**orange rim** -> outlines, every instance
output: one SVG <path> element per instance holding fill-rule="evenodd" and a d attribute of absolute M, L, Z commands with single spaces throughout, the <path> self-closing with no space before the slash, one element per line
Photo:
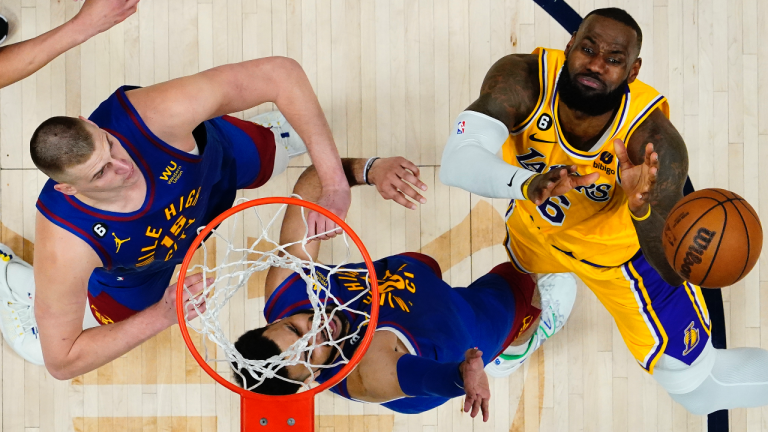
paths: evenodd
<path fill-rule="evenodd" d="M 215 381 L 246 399 L 267 400 L 274 402 L 303 399 L 317 394 L 337 384 L 348 375 L 362 358 L 371 343 L 374 334 L 379 312 L 378 289 L 378 283 L 373 263 L 363 243 L 353 230 L 340 218 L 328 210 L 314 203 L 295 198 L 285 197 L 268 197 L 248 201 L 231 208 L 221 214 L 208 224 L 193 241 L 181 265 L 177 286 L 177 316 L 181 333 L 190 352 L 198 363 Z M 327 381 L 316 387 L 303 392 L 290 395 L 276 396 L 258 394 L 235 385 L 220 375 L 209 366 L 194 346 L 189 334 L 184 316 L 183 299 L 183 283 L 190 263 L 195 252 L 208 234 L 230 216 L 252 207 L 270 204 L 286 204 L 300 206 L 324 215 L 336 223 L 355 244 L 363 256 L 369 275 L 372 296 L 370 316 L 368 327 L 360 345 L 350 360 L 337 374 Z"/>

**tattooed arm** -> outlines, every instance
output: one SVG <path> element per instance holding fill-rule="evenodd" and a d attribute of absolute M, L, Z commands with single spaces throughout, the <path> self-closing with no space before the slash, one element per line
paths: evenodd
<path fill-rule="evenodd" d="M 554 169 L 544 174 L 538 174 L 509 164 L 496 156 L 512 129 L 527 118 L 535 108 L 540 92 L 538 55 L 508 55 L 494 64 L 486 76 L 481 89 L 480 97 L 458 116 L 455 127 L 451 132 L 443 154 L 440 178 L 444 184 L 458 187 L 479 195 L 491 198 L 531 199 L 537 206 L 550 196 L 558 196 L 577 186 L 589 186 L 599 176 L 595 173 L 582 177 L 574 176 L 575 166 Z M 527 196 L 523 193 L 522 188 L 525 183 L 529 183 Z"/>
<path fill-rule="evenodd" d="M 636 217 L 641 218 L 647 214 L 650 206 L 650 217 L 641 221 L 633 220 L 640 244 L 646 259 L 669 285 L 676 286 L 682 284 L 683 280 L 667 262 L 662 241 L 662 231 L 667 217 L 672 208 L 683 196 L 683 189 L 688 173 L 688 156 L 686 147 L 682 137 L 668 119 L 657 109 L 641 124 L 631 137 L 626 149 L 620 139 L 615 141 L 615 147 L 621 168 L 622 187 L 629 198 L 629 209 Z"/>
<path fill-rule="evenodd" d="M 527 118 L 535 107 L 539 94 L 538 56 L 513 54 L 502 58 L 493 65 L 487 74 L 482 85 L 479 98 L 466 109 L 484 114 L 499 120 L 511 131 L 514 127 Z"/>

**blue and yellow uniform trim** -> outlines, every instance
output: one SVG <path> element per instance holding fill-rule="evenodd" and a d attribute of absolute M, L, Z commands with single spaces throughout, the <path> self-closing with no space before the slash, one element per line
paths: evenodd
<path fill-rule="evenodd" d="M 667 354 L 689 364 L 693 362 L 706 344 L 711 327 L 700 288 L 689 284 L 674 287 L 667 285 L 641 254 L 638 238 L 627 207 L 627 198 L 620 186 L 621 176 L 617 158 L 614 152 L 613 140 L 619 138 L 627 142 L 642 123 L 656 110 L 669 117 L 669 109 L 666 98 L 651 87 L 638 80 L 626 85 L 619 108 L 604 138 L 592 148 L 585 151 L 574 148 L 563 135 L 558 116 L 559 93 L 557 83 L 561 73 L 567 73 L 563 51 L 538 48 L 532 53 L 538 56 L 540 88 L 536 107 L 528 118 L 512 131 L 502 149 L 504 160 L 515 166 L 543 173 L 555 166 L 576 165 L 579 175 L 598 173 L 599 179 L 589 187 L 575 189 L 560 197 L 553 197 L 536 207 L 530 200 L 511 201 L 506 211 L 507 233 L 504 243 L 511 263 L 519 271 L 527 273 L 547 273 L 574 272 L 596 295 L 613 317 L 630 351 L 644 369 L 651 373 L 661 354 Z"/>

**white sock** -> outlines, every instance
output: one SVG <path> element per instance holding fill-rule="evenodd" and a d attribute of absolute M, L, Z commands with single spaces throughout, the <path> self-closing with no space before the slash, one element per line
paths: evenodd
<path fill-rule="evenodd" d="M 276 136 L 275 141 L 276 147 L 274 164 L 273 171 L 271 178 L 274 178 L 279 175 L 283 173 L 286 169 L 288 165 L 289 161 L 289 157 L 287 149 L 282 145 L 282 141 Z M 272 128 L 273 133 L 277 134 L 276 128 Z"/>
<path fill-rule="evenodd" d="M 28 292 L 34 299 L 35 288 L 33 271 L 32 269 L 17 262 L 10 262 L 7 267 L 7 282 L 13 291 L 25 299 Z"/>

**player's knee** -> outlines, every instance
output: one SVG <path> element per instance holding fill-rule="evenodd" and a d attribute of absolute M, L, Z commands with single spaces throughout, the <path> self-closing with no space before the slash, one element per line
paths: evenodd
<path fill-rule="evenodd" d="M 696 415 L 706 415 L 711 413 L 720 409 L 716 404 L 716 400 L 711 392 L 707 391 L 707 385 L 707 381 L 689 393 L 681 394 L 670 394 L 671 398 L 685 408 L 689 413 Z"/>

